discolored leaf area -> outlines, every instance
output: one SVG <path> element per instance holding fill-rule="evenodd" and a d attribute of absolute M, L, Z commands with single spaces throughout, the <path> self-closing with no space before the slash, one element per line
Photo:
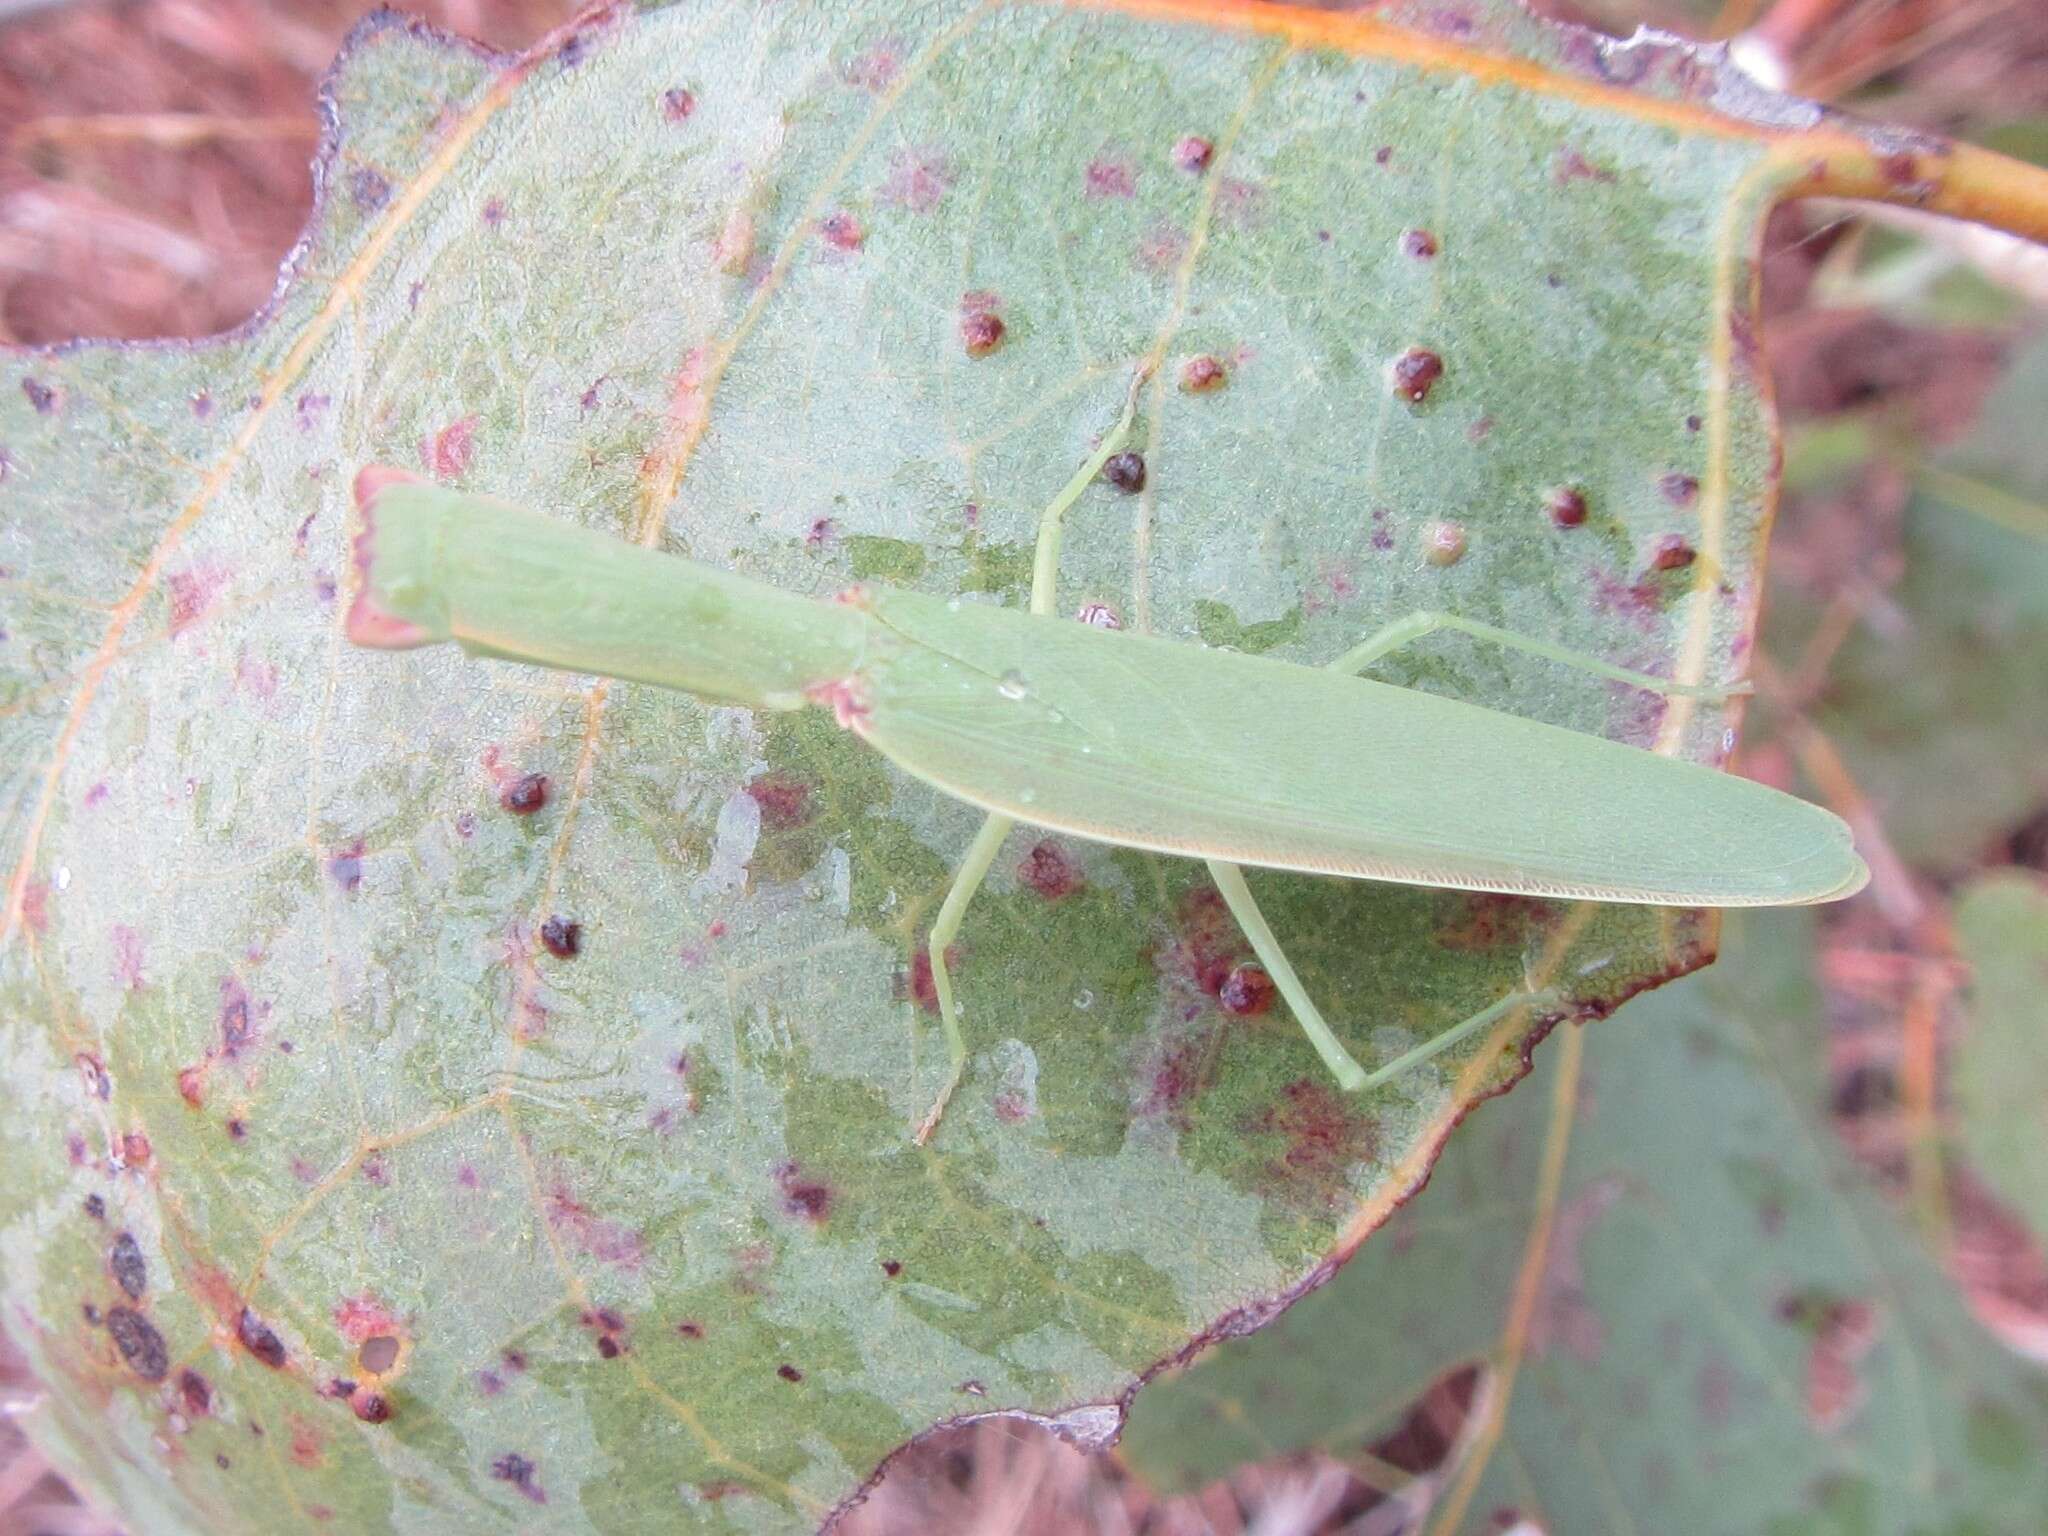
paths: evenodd
<path fill-rule="evenodd" d="M 1861 138 L 1676 47 L 1605 44 L 1475 3 L 1428 12 L 1437 34 L 1307 14 L 785 3 L 612 11 L 510 60 L 384 18 L 359 33 L 330 81 L 320 211 L 268 314 L 211 344 L 10 354 L 0 386 L 0 1048 L 5 1048 L 0 1312 L 51 1389 L 29 1428 L 52 1458 L 150 1532 L 769 1531 L 815 1526 L 910 1435 L 969 1412 L 1032 1411 L 1098 1440 L 1145 1371 L 1298 1295 L 1411 1190 L 1464 1110 L 1512 1081 L 1544 1020 L 1521 1019 L 1359 1101 L 1332 1092 L 1194 865 L 1018 833 L 965 923 L 956 964 L 975 1060 L 931 1150 L 909 1142 L 944 1067 L 919 946 L 976 819 L 888 770 L 817 713 L 771 721 L 664 692 L 342 642 L 354 470 L 386 460 L 810 593 L 869 578 L 1018 605 L 1038 512 L 1140 389 L 1141 484 L 1096 486 L 1068 516 L 1063 611 L 1316 661 L 1398 612 L 1437 606 L 1689 679 L 1741 672 L 1772 457 L 1751 366 L 1747 299 L 1759 211 L 1795 185 L 1943 197 L 1948 150 Z M 1536 974 L 1593 1016 L 1712 955 L 1706 916 L 1559 907 L 1255 874 L 1259 895 L 1354 1052 L 1381 1061 Z M 1388 661 L 1382 675 L 1711 761 L 1728 746 L 1728 719 L 1445 639 Z"/>
<path fill-rule="evenodd" d="M 1966 890 L 1956 908 L 1957 945 L 1970 970 L 1966 1028 L 1954 1048 L 1952 1079 L 1959 1141 L 1973 1166 L 2039 1237 L 2048 1237 L 2048 1035 L 2043 1032 L 2041 1000 L 2048 983 L 2048 895 L 2039 880 L 2017 871 L 1987 875 Z"/>
<path fill-rule="evenodd" d="M 1329 1285 L 1255 1339 L 1238 1341 L 1139 1395 L 1124 1446 L 1138 1470 L 1172 1488 L 1202 1482 L 1241 1461 L 1310 1446 L 1352 1456 L 1396 1426 L 1404 1403 L 1437 1373 L 1470 1361 L 1485 1366 L 1462 1449 L 1439 1475 L 1406 1491 L 1430 1533 L 1501 1531 L 1523 1516 L 1544 1531 L 1969 1532 L 2031 1533 L 2047 1497 L 2048 1400 L 2038 1376 L 1983 1334 L 1925 1249 L 1847 1162 L 1828 1122 L 1809 919 L 1775 914 L 1729 917 L 1720 964 L 1659 994 L 1583 1043 L 1546 1051 L 1532 1080 L 1503 1105 L 1487 1107 L 1450 1145 L 1426 1189 Z"/>

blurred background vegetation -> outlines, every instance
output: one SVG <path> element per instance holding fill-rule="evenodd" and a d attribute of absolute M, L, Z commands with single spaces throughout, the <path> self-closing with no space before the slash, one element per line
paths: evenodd
<path fill-rule="evenodd" d="M 1785 485 L 1742 770 L 1830 803 L 1853 822 L 1877 874 L 1867 894 L 1800 927 L 1806 985 L 1743 1005 L 1776 1010 L 1765 1038 L 1814 1059 L 1788 1075 L 1823 1134 L 1936 1257 L 1958 1297 L 2022 1372 L 2048 1367 L 2048 649 L 2048 250 L 1894 211 L 1808 203 L 1778 213 L 1767 232 L 1764 337 L 1786 435 Z M 240 324 L 262 307 L 311 204 L 316 81 L 368 0 L 0 0 L 0 340 L 33 346 L 83 337 L 201 336 Z M 1026 1426 L 994 1420 L 933 1436 L 905 1455 L 844 1532 L 1074 1532 L 1288 1536 L 1410 1530 L 1417 1491 L 1462 1453 L 1481 1373 L 1453 1371 L 1356 1444 L 1332 1434 L 1167 1497 L 1115 1458 L 1089 1458 Z M 2026 0 L 1549 0 L 1552 13 L 1621 33 L 1641 24 L 1737 43 L 1758 74 L 1865 115 L 1953 134 L 2048 164 L 2048 3 Z M 119 1522 L 79 1505 L 0 1416 L 0 1536 L 116 1532 Z M 566 0 L 416 0 L 410 7 L 444 28 L 505 49 L 522 47 L 578 9 Z M 1814 1356 L 1853 1364 L 1849 1318 L 1816 1322 Z M 18 1412 L 35 1399 L 16 1362 L 0 1357 L 0 1402 Z M 1818 1426 L 1830 1384 L 1809 1376 L 1805 1412 Z M 1641 1004 L 1589 1036 L 1628 1029 Z M 1767 963 L 1745 947 L 1722 966 Z"/>

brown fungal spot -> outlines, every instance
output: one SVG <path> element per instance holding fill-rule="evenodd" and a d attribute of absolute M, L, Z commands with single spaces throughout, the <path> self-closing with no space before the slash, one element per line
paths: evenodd
<path fill-rule="evenodd" d="M 686 1319 L 676 1324 L 676 1332 L 682 1337 L 693 1341 L 700 1340 L 704 1337 L 704 1329 L 702 1324 L 696 1321 Z"/>
<path fill-rule="evenodd" d="M 265 1365 L 273 1369 L 280 1369 L 286 1364 L 287 1354 L 284 1344 L 275 1332 L 248 1308 L 244 1306 L 237 1321 L 237 1339 L 249 1353 Z"/>
<path fill-rule="evenodd" d="M 95 1220 L 104 1220 L 106 1211 L 104 1199 L 98 1193 L 88 1194 L 83 1203 L 83 1211 L 91 1218 Z"/>
<path fill-rule="evenodd" d="M 1697 557 L 1697 552 L 1685 539 L 1676 535 L 1669 535 L 1660 539 L 1651 560 L 1651 565 L 1654 570 L 1667 572 L 1682 569 L 1693 564 Z"/>
<path fill-rule="evenodd" d="M 661 98 L 661 107 L 664 118 L 672 124 L 680 124 L 687 121 L 695 111 L 697 103 L 694 94 L 686 88 L 676 87 L 665 91 Z"/>
<path fill-rule="evenodd" d="M 778 1366 L 777 1375 L 786 1382 L 799 1383 L 804 1379 L 802 1372 L 792 1364 L 784 1363 Z"/>
<path fill-rule="evenodd" d="M 1439 245 L 1436 238 L 1428 229 L 1413 228 L 1404 232 L 1401 238 L 1400 247 L 1403 253 L 1412 258 L 1427 260 L 1435 257 L 1439 251 Z"/>
<path fill-rule="evenodd" d="M 391 188 L 390 180 L 374 169 L 366 166 L 354 169 L 348 178 L 351 199 L 358 211 L 365 213 L 373 213 L 379 210 L 390 200 Z"/>
<path fill-rule="evenodd" d="M 1422 403 L 1445 370 L 1440 355 L 1423 348 L 1413 346 L 1394 359 L 1390 365 L 1390 382 L 1395 394 L 1414 403 Z"/>
<path fill-rule="evenodd" d="M 549 794 L 549 781 L 546 775 L 535 772 L 525 774 L 511 780 L 501 788 L 498 798 L 502 809 L 517 815 L 532 815 L 546 804 Z"/>
<path fill-rule="evenodd" d="M 113 1307 L 106 1313 L 106 1324 L 124 1363 L 145 1381 L 156 1382 L 163 1380 L 169 1369 L 169 1355 L 165 1340 L 154 1324 L 139 1312 L 127 1307 Z"/>
<path fill-rule="evenodd" d="M 1219 1003 L 1226 1012 L 1241 1017 L 1257 1016 L 1269 1011 L 1277 994 L 1277 988 L 1268 972 L 1258 964 L 1245 963 L 1233 967 L 1225 977 L 1217 995 Z"/>
<path fill-rule="evenodd" d="M 595 1347 L 600 1356 L 607 1360 L 617 1359 L 624 1349 L 613 1334 L 605 1333 L 597 1337 Z"/>
<path fill-rule="evenodd" d="M 1186 393 L 1196 394 L 1213 392 L 1223 387 L 1227 381 L 1227 372 L 1223 363 L 1213 355 L 1201 354 L 1184 360 L 1179 373 L 1179 388 Z"/>
<path fill-rule="evenodd" d="M 1547 502 L 1547 509 L 1552 523 L 1559 528 L 1572 528 L 1581 526 L 1587 521 L 1588 509 L 1584 494 L 1576 488 L 1567 486 L 1552 490 Z"/>
<path fill-rule="evenodd" d="M 1180 138 L 1173 147 L 1171 158 L 1177 169 L 1190 174 L 1199 174 L 1208 168 L 1214 156 L 1214 145 L 1208 138 L 1192 133 Z"/>
<path fill-rule="evenodd" d="M 490 1474 L 496 1479 L 510 1484 L 532 1503 L 544 1505 L 547 1501 L 547 1495 L 538 1482 L 536 1464 L 517 1453 L 506 1453 L 493 1461 Z"/>
<path fill-rule="evenodd" d="M 34 410 L 39 414 L 47 415 L 54 411 L 60 398 L 58 390 L 31 376 L 22 378 L 21 387 L 24 395 Z"/>
<path fill-rule="evenodd" d="M 900 1261 L 893 1259 L 885 1259 L 880 1262 L 884 1273 L 889 1278 L 896 1278 L 901 1274 L 903 1267 Z"/>
<path fill-rule="evenodd" d="M 1382 145 L 1375 149 L 1374 160 L 1377 165 L 1384 167 L 1390 164 L 1393 154 L 1393 147 L 1389 145 Z"/>
<path fill-rule="evenodd" d="M 978 359 L 988 356 L 1000 347 L 1005 337 L 1006 327 L 1001 317 L 988 310 L 976 310 L 963 313 L 959 322 L 959 333 L 964 350 L 970 358 Z"/>
<path fill-rule="evenodd" d="M 220 996 L 219 1021 L 222 1057 L 234 1061 L 253 1042 L 256 1033 L 250 999 L 245 988 L 235 976 L 223 976 L 219 984 Z"/>
<path fill-rule="evenodd" d="M 1042 840 L 1034 844 L 1017 866 L 1016 873 L 1019 882 L 1047 900 L 1059 900 L 1081 889 L 1084 882 L 1081 872 L 1063 848 L 1049 840 Z"/>
<path fill-rule="evenodd" d="M 1143 456 L 1135 452 L 1126 451 L 1112 456 L 1104 463 L 1101 473 L 1103 478 L 1125 494 L 1135 494 L 1143 489 L 1147 478 L 1146 464 Z"/>
<path fill-rule="evenodd" d="M 540 931 L 541 942 L 550 954 L 562 959 L 575 958 L 580 950 L 581 925 L 577 922 L 555 914 L 544 921 Z"/>
<path fill-rule="evenodd" d="M 1449 521 L 1440 521 L 1429 526 L 1425 533 L 1424 558 L 1429 564 L 1439 567 L 1447 567 L 1460 561 L 1468 550 L 1467 532 L 1462 524 Z"/>

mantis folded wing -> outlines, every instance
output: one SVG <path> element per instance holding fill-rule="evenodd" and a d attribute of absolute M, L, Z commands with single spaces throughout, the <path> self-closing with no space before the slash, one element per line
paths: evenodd
<path fill-rule="evenodd" d="M 1236 864 L 1481 891 L 1683 906 L 1782 905 L 1829 901 L 1854 893 L 1868 877 L 1844 823 L 1827 811 L 1748 780 L 1505 713 L 1327 670 L 873 585 L 815 601 L 525 510 L 374 467 L 358 476 L 357 588 L 347 632 L 360 645 L 400 647 L 454 640 L 474 654 L 674 686 L 708 698 L 775 711 L 819 705 L 910 775 L 1001 817 L 1112 844 Z M 1350 1087 L 1366 1079 L 1324 1030 L 1317 1046 Z"/>

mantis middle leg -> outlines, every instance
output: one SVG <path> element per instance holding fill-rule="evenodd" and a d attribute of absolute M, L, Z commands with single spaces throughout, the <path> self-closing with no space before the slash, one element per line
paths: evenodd
<path fill-rule="evenodd" d="M 927 1145 L 964 1073 L 968 1052 L 957 1015 L 945 952 L 959 931 L 967 909 L 1016 821 L 994 812 L 986 818 L 957 871 L 928 937 L 928 955 L 934 990 L 949 1053 L 948 1072 L 941 1090 L 913 1138 L 919 1146 Z M 1134 376 L 1120 419 L 1040 516 L 1035 552 L 1030 612 L 1048 617 L 1056 607 L 1058 553 L 1064 516 L 1129 439 L 1140 389 L 1148 373 L 1142 369 Z"/>

